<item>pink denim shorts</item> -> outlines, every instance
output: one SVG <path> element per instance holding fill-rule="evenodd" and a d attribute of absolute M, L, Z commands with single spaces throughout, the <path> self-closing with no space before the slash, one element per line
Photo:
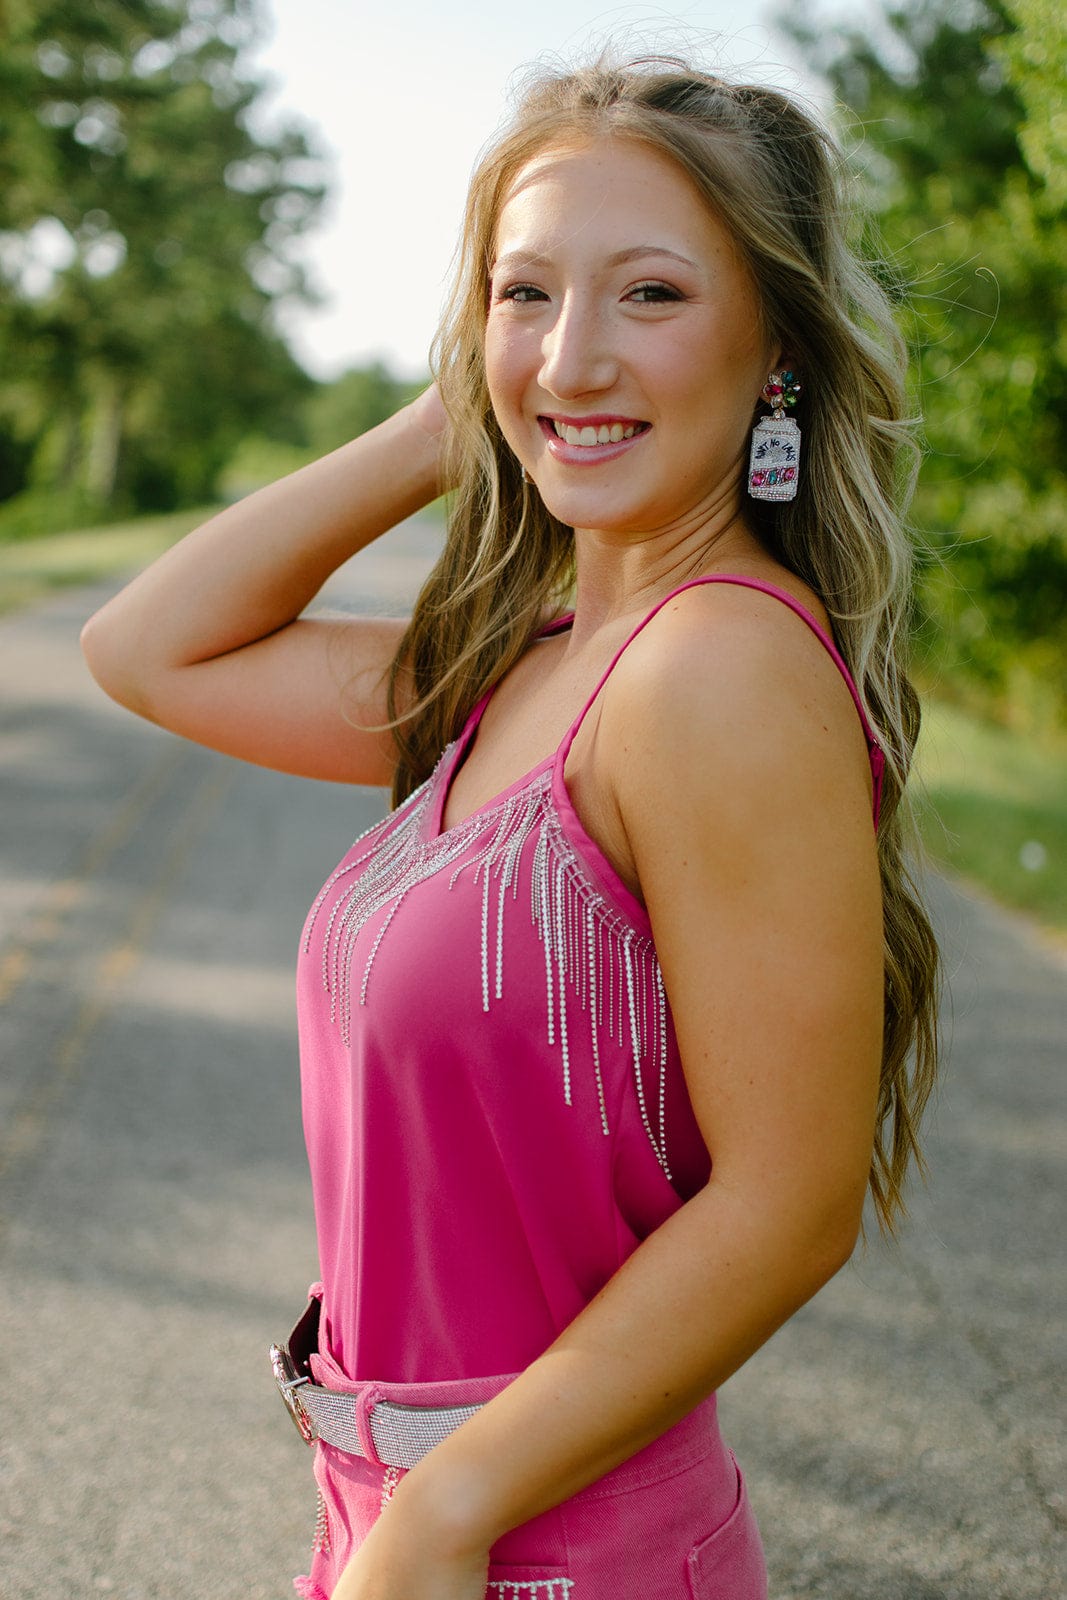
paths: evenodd
<path fill-rule="evenodd" d="M 487 1600 L 767 1600 L 767 1578 L 761 1542 L 740 1472 L 719 1434 L 713 1396 L 652 1444 L 569 1500 L 507 1534 L 492 1550 Z M 382 1511 L 403 1472 L 318 1441 L 315 1462 L 319 1507 L 310 1575 L 297 1578 L 293 1584 L 304 1600 L 328 1600 L 341 1573 Z M 512 1379 L 499 1377 L 430 1384 L 353 1383 L 326 1356 L 313 1355 L 310 1364 L 316 1382 L 354 1395 L 360 1434 L 373 1452 L 369 1415 L 379 1400 L 415 1406 L 458 1406 L 486 1402 Z"/>

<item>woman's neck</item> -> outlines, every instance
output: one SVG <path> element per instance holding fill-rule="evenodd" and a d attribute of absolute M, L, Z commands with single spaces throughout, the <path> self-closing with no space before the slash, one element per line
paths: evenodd
<path fill-rule="evenodd" d="M 739 515 L 735 515 L 717 531 L 704 521 L 698 526 L 657 531 L 645 536 L 584 529 L 575 529 L 576 578 L 574 620 L 570 638 L 572 648 L 581 648 L 594 634 L 645 613 L 674 588 L 695 577 L 716 571 L 754 572 L 768 568 L 767 553 Z"/>

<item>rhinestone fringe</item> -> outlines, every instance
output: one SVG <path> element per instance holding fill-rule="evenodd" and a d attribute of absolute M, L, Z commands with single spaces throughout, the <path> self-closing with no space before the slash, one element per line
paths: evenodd
<path fill-rule="evenodd" d="M 313 1544 L 313 1555 L 330 1551 L 330 1535 L 328 1510 L 322 1494 L 319 1490 L 317 1497 L 317 1510 Z"/>
<path fill-rule="evenodd" d="M 385 1469 L 380 1496 L 380 1511 L 384 1511 L 391 1500 L 403 1475 L 402 1469 L 390 1466 Z"/>
<path fill-rule="evenodd" d="M 524 1596 L 529 1596 L 533 1600 L 542 1596 L 546 1600 L 566 1600 L 574 1587 L 574 1581 L 564 1576 L 538 1580 L 514 1580 L 506 1579 L 490 1580 L 488 1584 L 488 1593 L 501 1597 L 501 1600 L 520 1600 Z"/>
<path fill-rule="evenodd" d="M 633 928 L 598 891 L 562 831 L 551 794 L 551 771 L 543 771 L 521 790 L 432 839 L 424 838 L 424 822 L 433 804 L 437 780 L 452 752 L 448 747 L 433 774 L 390 818 L 361 835 L 353 849 L 367 840 L 367 846 L 331 876 L 311 909 L 303 947 L 308 952 L 314 927 L 331 899 L 322 938 L 322 982 L 345 1044 L 350 1044 L 353 998 L 367 1005 L 375 958 L 397 912 L 412 888 L 447 870 L 450 890 L 465 873 L 480 887 L 480 996 L 483 1013 L 504 998 L 504 922 L 510 907 L 518 909 L 522 854 L 532 839 L 530 915 L 544 951 L 547 1042 L 559 1052 L 564 1102 L 572 1105 L 572 1043 L 575 1027 L 588 1026 L 602 1132 L 610 1133 L 601 1062 L 602 1035 L 631 1052 L 638 1111 L 656 1159 L 670 1180 L 666 1148 L 667 1007 L 662 975 L 651 939 Z M 370 920 L 384 913 L 360 972 L 353 973 L 356 940 Z M 646 1090 L 646 1076 L 655 1082 L 654 1097 Z"/>

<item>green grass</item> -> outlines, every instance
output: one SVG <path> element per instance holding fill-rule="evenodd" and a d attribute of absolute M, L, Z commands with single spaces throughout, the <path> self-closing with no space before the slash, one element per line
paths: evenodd
<path fill-rule="evenodd" d="M 926 845 L 935 861 L 991 893 L 1000 902 L 1032 915 L 1057 934 L 1067 934 L 1067 737 L 1025 735 L 980 719 L 970 713 L 937 701 L 927 702 L 917 758 L 921 824 Z"/>
<path fill-rule="evenodd" d="M 0 545 L 0 613 L 9 612 L 44 597 L 56 589 L 93 582 L 114 574 L 140 569 L 208 516 L 213 508 L 204 507 L 71 532 L 43 536 Z"/>
<path fill-rule="evenodd" d="M 59 588 L 91 583 L 108 576 L 138 571 L 222 506 L 199 507 L 74 531 L 0 542 L 0 616 L 43 598 Z M 447 507 L 444 498 L 435 501 L 423 512 L 444 522 Z M 261 485 L 251 480 L 242 486 L 243 493 Z M 294 458 L 286 464 L 291 468 L 301 463 Z"/>

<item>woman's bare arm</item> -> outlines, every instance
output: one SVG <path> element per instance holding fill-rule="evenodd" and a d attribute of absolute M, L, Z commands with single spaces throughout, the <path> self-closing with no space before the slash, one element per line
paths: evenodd
<path fill-rule="evenodd" d="M 598 733 L 614 750 L 615 792 L 648 903 L 695 1113 L 714 1159 L 710 1183 L 646 1240 L 543 1356 L 406 1476 L 337 1595 L 400 1597 L 421 1549 L 426 1559 L 410 1591 L 436 1600 L 476 1593 L 476 1579 L 452 1583 L 448 1573 L 471 1573 L 498 1536 L 591 1483 L 659 1435 L 720 1384 L 843 1265 L 856 1241 L 871 1155 L 881 1042 L 882 926 L 866 750 L 851 700 L 822 648 L 786 613 L 752 620 L 757 600 L 700 594 L 652 623 L 615 670 Z M 395 1586 L 363 1580 L 372 1570 L 396 1572 Z"/>
<path fill-rule="evenodd" d="M 379 618 L 299 618 L 302 611 L 341 563 L 439 494 L 438 455 L 444 416 L 434 388 L 376 429 L 220 513 L 170 550 L 88 620 L 82 642 L 90 668 L 102 687 L 121 704 L 179 734 L 252 762 L 318 778 L 357 783 L 388 783 L 394 765 L 390 739 L 357 726 L 381 724 L 386 718 L 385 677 L 405 622 Z"/>

